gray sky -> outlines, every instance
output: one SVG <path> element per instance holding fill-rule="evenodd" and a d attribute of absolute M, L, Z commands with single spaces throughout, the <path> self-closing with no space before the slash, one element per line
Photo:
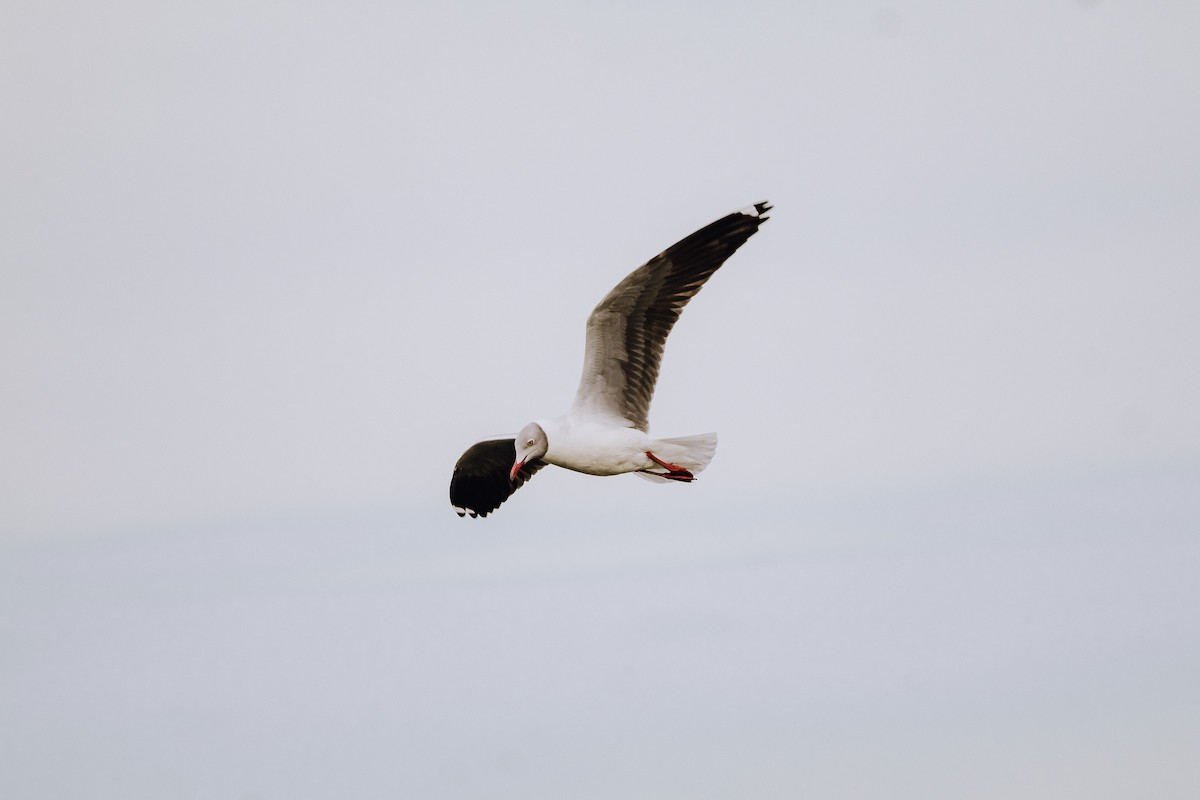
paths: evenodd
<path fill-rule="evenodd" d="M 62 694 L 52 664 L 88 663 L 62 680 L 101 683 L 161 654 L 160 673 L 191 686 L 197 650 L 229 654 L 228 682 L 179 699 L 199 738 L 156 736 L 168 763 L 198 741 L 254 749 L 208 714 L 249 705 L 251 738 L 295 727 L 277 704 L 318 693 L 312 661 L 280 692 L 251 690 L 284 665 L 260 651 L 277 634 L 300 662 L 306 635 L 427 687 L 382 708 L 434 724 L 445 692 L 464 725 L 518 742 L 485 755 L 517 796 L 570 786 L 572 755 L 539 784 L 534 753 L 553 753 L 560 709 L 612 714 L 588 730 L 589 743 L 653 789 L 690 753 L 719 753 L 729 740 L 687 715 L 695 735 L 653 770 L 619 745 L 638 718 L 560 678 L 540 701 L 488 698 L 474 718 L 457 684 L 501 674 L 536 692 L 527 668 L 557 657 L 565 670 L 598 664 L 616 697 L 662 701 L 638 748 L 673 738 L 665 719 L 724 697 L 747 765 L 786 782 L 790 752 L 818 746 L 830 775 L 891 751 L 912 730 L 913 764 L 935 764 L 953 748 L 1017 797 L 1115 786 L 1111 771 L 1155 772 L 1168 788 L 1186 785 L 1186 768 L 1168 755 L 1195 739 L 1181 712 L 1199 701 L 1182 676 L 1197 661 L 1196 590 L 1187 588 L 1200 490 L 1200 190 L 1200 5 L 1043 0 L 999 3 L 621 3 L 587 8 L 547 4 L 9 3 L 0 30 L 0 364 L 0 544 L 11 557 L 5 628 L 27 646 L 0 674 L 22 699 L 28 790 L 63 736 L 89 754 L 113 709 L 101 696 L 49 717 L 43 700 Z M 697 486 L 654 487 L 631 478 L 597 480 L 548 469 L 485 523 L 459 522 L 445 498 L 452 463 L 472 441 L 564 410 L 577 385 L 587 311 L 630 269 L 706 222 L 761 199 L 775 203 L 774 216 L 688 308 L 669 343 L 650 422 L 661 436 L 719 431 L 721 450 Z M 919 661 L 846 674 L 846 664 L 930 641 L 985 619 L 944 662 L 949 705 L 930 711 Z M 483 650 L 501 661 L 444 675 L 396 641 L 378 659 L 335 631 L 380 632 L 349 620 L 373 615 L 412 622 L 421 652 L 457 662 Z M 131 758 L 176 693 L 164 682 L 129 717 L 108 756 Z M 792 670 L 808 645 L 770 645 L 814 603 L 832 613 L 804 630 L 839 632 L 823 659 Z M 394 686 L 365 665 L 339 673 L 364 709 Z M 801 718 L 821 702 L 838 732 L 790 729 L 769 708 L 778 697 Z M 1063 774 L 1015 743 L 1064 730 Z M 245 781 L 200 788 L 297 797 L 296 787 L 232 770 Z M 889 597 L 922 619 L 914 645 L 890 640 Z M 965 774 L 938 785 L 896 763 L 893 786 L 980 791 Z M 847 723 L 836 698 L 895 697 L 882 712 L 855 705 L 870 738 Z M 402 789 L 426 788 L 466 773 L 435 748 L 435 769 Z M 1015 636 L 1017 655 L 986 667 L 991 629 Z M 960 744 L 950 717 L 976 709 L 979 738 Z M 1123 749 L 1116 732 L 1141 725 L 1158 750 Z M 309 632 L 280 610 L 294 601 L 328 623 Z M 1096 727 L 1074 717 L 1101 697 L 1116 704 Z M 689 684 L 670 677 L 699 658 L 716 665 Z M 1066 676 L 1096 664 L 1107 666 L 1075 695 Z M 993 705 L 959 706 L 1016 674 Z M 320 738 L 290 743 L 273 755 L 323 753 Z M 1027 576 L 1026 608 L 995 606 Z M 572 618 L 611 636 L 609 648 L 572 630 Z M 1128 610 L 1109 603 L 1110 578 L 1134 596 Z M 839 585 L 859 589 L 864 606 L 841 608 Z M 795 674 L 829 690 L 788 695 Z M 184 633 L 163 655 L 152 645 L 166 629 Z M 878 797 L 830 780 L 811 789 Z M 746 706 L 729 686 L 759 681 Z M 739 644 L 777 669 L 729 655 Z M 664 607 L 639 629 L 628 616 Z"/>
<path fill-rule="evenodd" d="M 199 5 L 184 9 L 22 4 L 5 26 L 3 306 L 5 525 L 15 533 L 81 531 L 289 511 L 441 503 L 449 468 L 468 443 L 565 408 L 577 382 L 586 312 L 626 271 L 709 220 L 761 198 L 776 203 L 776 216 L 687 311 L 670 344 L 651 421 L 663 436 L 717 429 L 724 438 L 709 478 L 740 495 L 799 483 L 834 489 L 1195 458 L 1200 449 L 1200 325 L 1195 314 L 1200 118 L 1193 39 L 1200 12 L 1159 4 L 1041 2 L 948 9 L 945 4 L 720 5 L 640 4 L 593 10 L 524 6 Z M 649 487 L 549 481 L 538 494 L 617 497 Z"/>

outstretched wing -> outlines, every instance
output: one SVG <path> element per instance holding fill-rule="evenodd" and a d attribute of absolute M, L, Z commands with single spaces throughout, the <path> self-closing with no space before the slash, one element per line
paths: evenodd
<path fill-rule="evenodd" d="M 451 503 L 460 517 L 468 514 L 473 518 L 480 516 L 485 517 L 497 508 L 513 493 L 546 464 L 539 459 L 526 464 L 520 471 L 515 480 L 509 481 L 509 473 L 515 461 L 515 439 L 508 438 L 482 441 L 469 448 L 460 458 L 454 468 L 449 490 Z"/>
<path fill-rule="evenodd" d="M 648 430 L 648 413 L 658 375 L 665 340 L 684 307 L 719 267 L 766 222 L 770 204 L 764 202 L 718 220 L 688 236 L 631 273 L 600 302 L 589 317 L 583 374 L 571 411 L 622 420 L 641 431 Z"/>

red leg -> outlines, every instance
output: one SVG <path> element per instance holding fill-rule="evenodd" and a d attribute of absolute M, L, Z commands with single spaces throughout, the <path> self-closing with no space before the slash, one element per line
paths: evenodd
<path fill-rule="evenodd" d="M 686 471 L 680 466 L 663 461 L 650 451 L 646 451 L 645 455 L 658 465 L 672 472 L 677 472 Z"/>
<path fill-rule="evenodd" d="M 688 482 L 689 481 L 695 480 L 695 476 L 688 470 L 679 466 L 662 460 L 650 451 L 646 451 L 645 455 L 655 463 L 669 472 L 661 477 Z"/>

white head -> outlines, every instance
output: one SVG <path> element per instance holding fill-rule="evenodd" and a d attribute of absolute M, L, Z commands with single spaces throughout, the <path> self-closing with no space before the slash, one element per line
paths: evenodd
<path fill-rule="evenodd" d="M 515 439 L 515 460 L 510 473 L 510 480 L 514 480 L 519 472 L 527 462 L 544 456 L 548 449 L 548 439 L 543 429 L 535 422 L 531 422 L 522 429 Z"/>

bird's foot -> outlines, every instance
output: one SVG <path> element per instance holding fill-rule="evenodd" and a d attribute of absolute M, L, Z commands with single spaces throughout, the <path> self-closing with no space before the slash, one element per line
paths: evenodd
<path fill-rule="evenodd" d="M 646 451 L 645 455 L 658 465 L 669 471 L 666 473 L 652 473 L 664 478 L 685 482 L 690 482 L 696 480 L 694 474 L 688 470 L 682 467 L 662 460 L 650 451 Z"/>

